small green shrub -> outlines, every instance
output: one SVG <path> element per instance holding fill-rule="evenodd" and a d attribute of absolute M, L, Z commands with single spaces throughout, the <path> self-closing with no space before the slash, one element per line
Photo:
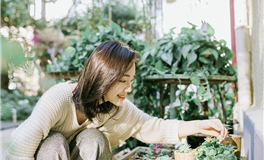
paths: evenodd
<path fill-rule="evenodd" d="M 17 120 L 25 120 L 31 113 L 35 105 L 39 99 L 41 97 L 37 96 L 27 96 L 23 94 L 17 90 L 12 91 L 8 92 L 8 91 L 2 88 L 1 89 L 1 120 L 4 121 L 12 121 L 12 109 L 15 109 L 17 114 Z"/>
<path fill-rule="evenodd" d="M 204 142 L 196 149 L 194 149 L 194 156 L 196 160 L 231 160 L 235 160 L 237 159 L 234 153 L 236 149 L 236 147 L 230 144 L 226 145 L 220 144 L 218 139 L 207 136 L 209 137 L 206 137 Z"/>

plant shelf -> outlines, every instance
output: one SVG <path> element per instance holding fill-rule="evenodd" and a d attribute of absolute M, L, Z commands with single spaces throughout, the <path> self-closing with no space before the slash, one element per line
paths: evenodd
<path fill-rule="evenodd" d="M 190 76 L 181 74 L 165 74 L 164 76 L 156 75 L 147 76 L 146 75 L 145 80 L 153 80 L 159 82 L 157 83 L 166 84 L 176 84 L 174 85 L 181 84 L 191 84 Z M 207 77 L 209 84 L 219 84 L 225 82 L 223 81 L 232 82 L 236 82 L 237 80 L 238 79 L 234 76 L 215 75 L 209 75 L 211 76 L 207 76 Z M 200 81 L 203 82 L 203 80 Z"/>
<path fill-rule="evenodd" d="M 79 71 L 65 71 L 61 72 L 45 72 L 52 77 L 60 79 L 62 79 L 62 78 L 66 80 L 66 81 L 71 79 L 74 78 L 78 78 L 78 77 L 81 72 Z"/>
<path fill-rule="evenodd" d="M 192 84 L 191 79 L 190 81 L 190 76 L 182 74 L 166 74 L 162 76 L 160 75 L 156 75 L 146 76 L 145 79 L 146 80 L 154 81 L 160 84 L 160 93 L 163 93 L 165 83 L 166 84 L 170 84 L 170 93 L 175 93 L 176 89 L 176 86 L 180 84 L 183 85 L 187 85 Z M 236 76 L 216 75 L 209 75 L 211 76 L 206 76 L 207 79 L 209 84 L 211 85 L 220 84 L 226 81 L 228 83 L 235 83 L 238 81 L 237 80 Z M 223 92 L 222 90 L 220 93 L 221 102 L 222 104 L 221 111 L 223 114 L 222 113 L 222 118 L 224 121 L 225 123 L 226 119 L 226 115 L 225 104 Z M 163 94 L 160 94 L 160 117 L 163 118 L 164 114 L 164 106 L 162 106 L 163 102 Z M 170 94 L 170 104 L 171 104 L 175 101 L 176 95 L 174 94 Z M 204 111 L 208 111 L 208 106 L 204 106 Z M 201 83 L 203 83 L 205 82 L 202 77 L 200 77 Z M 170 119 L 174 119 L 176 117 L 171 116 Z"/>

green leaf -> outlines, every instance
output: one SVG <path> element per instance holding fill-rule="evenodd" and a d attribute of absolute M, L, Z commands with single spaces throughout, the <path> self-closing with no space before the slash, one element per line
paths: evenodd
<path fill-rule="evenodd" d="M 190 45 L 184 45 L 182 48 L 182 54 L 185 59 L 186 59 L 187 56 L 192 47 L 192 45 L 188 44 Z"/>
<path fill-rule="evenodd" d="M 66 59 L 72 58 L 74 55 L 76 51 L 76 49 L 74 47 L 70 46 L 68 46 L 64 51 L 62 54 L 62 56 Z"/>
<path fill-rule="evenodd" d="M 181 59 L 181 52 L 180 47 L 177 47 L 177 49 L 174 54 L 174 57 L 178 60 L 180 61 Z"/>
<path fill-rule="evenodd" d="M 148 51 L 146 51 L 140 59 L 140 60 L 143 64 L 149 55 L 151 53 Z"/>
<path fill-rule="evenodd" d="M 118 31 L 116 32 L 120 34 L 122 31 L 121 27 L 116 23 L 112 21 L 111 24 L 112 29 Z"/>
<path fill-rule="evenodd" d="M 198 60 L 206 64 L 209 64 L 211 61 L 208 59 L 203 57 L 199 57 Z"/>
<path fill-rule="evenodd" d="M 130 20 L 129 19 L 128 24 L 136 24 L 136 21 L 134 20 Z"/>
<path fill-rule="evenodd" d="M 208 23 L 207 22 L 206 32 L 208 35 L 213 36 L 215 32 L 212 26 Z"/>
<path fill-rule="evenodd" d="M 93 45 L 89 44 L 85 46 L 85 50 L 89 51 L 93 51 L 95 48 Z"/>
<path fill-rule="evenodd" d="M 69 39 L 69 41 L 73 44 L 77 43 L 78 40 L 74 39 Z"/>
<path fill-rule="evenodd" d="M 165 62 L 166 62 L 170 67 L 173 59 L 173 57 L 172 53 L 165 53 L 167 52 L 163 53 L 161 56 L 161 59 Z"/>
<path fill-rule="evenodd" d="M 180 61 L 178 60 L 175 62 L 174 62 L 171 68 L 171 72 L 174 73 L 176 73 L 178 69 L 178 65 Z"/>
<path fill-rule="evenodd" d="M 4 37 L 1 34 L 1 48 L 2 46 L 1 53 L 2 58 L 1 62 L 1 66 L 3 70 L 3 66 L 7 71 L 8 69 L 8 63 L 13 63 L 17 66 L 21 65 L 25 63 L 27 59 L 24 54 L 21 46 L 18 42 L 14 41 L 9 41 Z"/>
<path fill-rule="evenodd" d="M 92 33 L 90 31 L 87 27 L 85 31 L 86 32 L 81 32 L 81 35 L 87 39 L 89 39 L 89 35 Z"/>
<path fill-rule="evenodd" d="M 172 103 L 172 106 L 175 107 L 181 106 L 181 103 L 179 98 L 178 98 L 175 100 L 176 101 Z"/>
<path fill-rule="evenodd" d="M 172 49 L 173 45 L 173 43 L 171 42 L 169 42 L 168 45 L 165 46 L 165 50 L 164 51 L 166 52 L 171 49 Z"/>
<path fill-rule="evenodd" d="M 188 24 L 192 26 L 192 28 L 196 28 L 197 26 L 192 23 L 187 21 Z"/>
<path fill-rule="evenodd" d="M 88 51 L 84 52 L 83 53 L 78 59 L 84 59 L 82 58 L 88 59 L 86 58 L 87 52 Z"/>
<path fill-rule="evenodd" d="M 218 58 L 218 53 L 215 49 L 211 49 L 211 52 L 217 61 Z"/>
<path fill-rule="evenodd" d="M 209 55 L 213 55 L 216 60 L 218 59 L 218 53 L 215 49 L 211 48 L 209 48 L 207 49 L 203 51 L 202 51 L 200 55 L 205 55 L 205 56 Z"/>
<path fill-rule="evenodd" d="M 225 40 L 219 40 L 220 47 L 221 46 L 226 47 L 226 43 L 227 44 Z"/>
<path fill-rule="evenodd" d="M 78 64 L 78 59 L 76 59 L 71 63 L 74 65 Z"/>
<path fill-rule="evenodd" d="M 150 52 L 150 53 L 152 56 L 153 57 L 154 57 L 157 51 L 156 48 L 153 48 Z"/>
<path fill-rule="evenodd" d="M 97 37 L 93 35 L 89 35 L 87 39 L 90 41 L 88 42 L 94 43 L 98 41 L 98 37 Z"/>
<path fill-rule="evenodd" d="M 190 75 L 190 79 L 192 83 L 193 84 L 197 86 L 200 84 L 200 79 L 197 75 L 196 77 L 196 73 L 194 72 Z"/>
<path fill-rule="evenodd" d="M 159 60 L 155 65 L 155 69 L 159 70 L 160 71 L 164 72 L 166 70 L 164 68 L 161 60 Z"/>
<path fill-rule="evenodd" d="M 192 63 L 196 61 L 197 57 L 197 56 L 193 51 L 192 53 L 187 55 L 187 60 L 188 64 L 187 62 L 187 68 L 189 68 L 189 67 Z"/>
<path fill-rule="evenodd" d="M 218 68 L 222 68 L 225 64 L 225 63 L 224 59 L 220 58 L 222 59 L 218 59 L 216 62 L 216 63 L 215 67 Z"/>
<path fill-rule="evenodd" d="M 203 86 L 200 86 L 197 90 L 197 94 L 201 96 L 205 96 L 203 95 L 207 94 L 207 92 Z"/>

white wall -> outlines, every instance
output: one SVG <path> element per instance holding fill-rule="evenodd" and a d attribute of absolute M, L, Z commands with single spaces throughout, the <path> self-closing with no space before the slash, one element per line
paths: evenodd
<path fill-rule="evenodd" d="M 171 28 L 176 27 L 175 32 L 177 35 L 182 27 L 191 27 L 187 22 L 188 21 L 196 25 L 200 28 L 202 20 L 208 22 L 215 30 L 215 36 L 217 40 L 223 39 L 227 41 L 227 45 L 231 48 L 231 38 L 230 19 L 230 15 L 229 0 L 199 0 L 201 1 L 195 0 L 177 0 L 172 3 L 168 3 L 167 0 L 163 0 L 163 27 L 164 33 L 169 33 Z M 157 24 L 157 30 L 160 36 L 162 34 L 162 29 L 161 24 Z"/>

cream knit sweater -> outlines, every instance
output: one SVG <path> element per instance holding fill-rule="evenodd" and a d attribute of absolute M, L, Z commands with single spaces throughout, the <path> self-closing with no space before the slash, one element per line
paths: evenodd
<path fill-rule="evenodd" d="M 93 123 L 87 120 L 83 124 L 79 125 L 77 121 L 75 105 L 72 100 L 72 90 L 68 82 L 63 82 L 52 87 L 47 91 L 46 91 L 36 105 L 30 117 L 21 124 L 11 135 L 12 140 L 11 144 L 5 152 L 4 151 L 3 159 L 8 160 L 34 160 L 34 154 L 41 140 L 46 138 L 50 130 L 62 133 L 66 138 L 69 144 L 74 137 L 74 136 L 82 130 L 88 128 L 96 128 L 100 126 L 99 130 L 102 131 L 109 141 L 111 146 L 116 146 L 130 137 L 134 137 L 146 143 L 152 143 L 175 144 L 179 141 L 178 132 L 179 120 L 165 120 L 150 116 L 140 110 L 128 100 L 124 100 L 123 104 L 120 108 L 119 112 L 112 118 L 107 114 L 100 115 L 100 118 L 95 118 Z"/>

